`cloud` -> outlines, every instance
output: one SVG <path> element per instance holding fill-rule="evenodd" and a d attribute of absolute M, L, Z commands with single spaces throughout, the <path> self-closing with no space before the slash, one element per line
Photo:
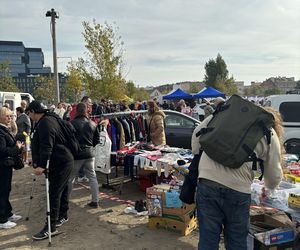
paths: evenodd
<path fill-rule="evenodd" d="M 135 81 L 139 85 L 177 82 L 187 80 L 202 80 L 204 76 L 204 64 L 211 58 L 216 58 L 217 52 L 221 54 L 227 64 L 229 72 L 238 80 L 244 80 L 247 84 L 252 80 L 263 80 L 272 76 L 282 75 L 300 77 L 300 32 L 299 28 L 300 20 L 300 1 L 296 0 L 283 1 L 279 0 L 225 0 L 154 0 L 150 1 L 142 0 L 113 1 L 109 0 L 94 1 L 90 0 L 80 1 L 56 0 L 48 2 L 34 0 L 30 1 L 18 0 L 13 1 L 1 0 L 0 20 L 1 40 L 22 40 L 26 47 L 41 47 L 44 51 L 46 64 L 52 65 L 52 48 L 49 23 L 51 19 L 45 17 L 46 11 L 54 7 L 59 13 L 60 17 L 57 21 L 57 47 L 59 56 L 77 58 L 82 56 L 85 50 L 84 45 L 82 21 L 91 21 L 95 19 L 99 23 L 106 21 L 110 23 L 116 22 L 124 43 L 127 78 Z M 69 59 L 59 59 L 59 69 L 64 69 Z"/>

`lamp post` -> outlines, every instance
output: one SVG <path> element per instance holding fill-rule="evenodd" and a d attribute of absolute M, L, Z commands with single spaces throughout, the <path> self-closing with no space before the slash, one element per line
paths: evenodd
<path fill-rule="evenodd" d="M 58 15 L 53 8 L 51 10 L 46 12 L 46 17 L 51 17 L 51 31 L 53 50 L 53 58 L 54 76 L 54 81 L 56 86 L 57 100 L 58 104 L 60 101 L 60 97 L 59 82 L 57 66 L 57 61 L 56 42 L 56 38 L 55 23 L 56 25 L 55 19 L 60 17 Z"/>

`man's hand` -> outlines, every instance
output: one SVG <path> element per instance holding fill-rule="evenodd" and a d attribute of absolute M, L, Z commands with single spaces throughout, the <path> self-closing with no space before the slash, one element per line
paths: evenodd
<path fill-rule="evenodd" d="M 38 167 L 33 169 L 34 174 L 38 176 L 44 174 L 42 173 L 46 170 L 45 169 L 41 167 Z"/>

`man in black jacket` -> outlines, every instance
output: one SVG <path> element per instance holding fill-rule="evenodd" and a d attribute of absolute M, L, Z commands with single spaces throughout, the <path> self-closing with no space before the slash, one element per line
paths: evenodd
<path fill-rule="evenodd" d="M 57 118 L 52 115 L 48 115 L 48 111 L 44 109 L 40 102 L 34 101 L 29 104 L 28 109 L 30 118 L 36 123 L 32 136 L 32 161 L 35 175 L 41 175 L 44 173 L 48 159 L 50 159 L 49 168 L 49 187 L 50 207 L 51 229 L 51 234 L 53 235 L 57 234 L 56 227 L 61 225 L 68 220 L 67 212 L 68 210 L 68 179 L 73 168 L 74 161 L 72 153 L 66 145 L 67 137 L 66 139 L 60 126 L 57 121 Z M 46 224 L 42 230 L 37 234 L 33 235 L 33 239 L 40 240 L 48 238 L 48 226 L 46 221 Z"/>
<path fill-rule="evenodd" d="M 76 136 L 79 142 L 81 151 L 75 158 L 74 164 L 74 168 L 71 175 L 69 179 L 69 194 L 71 193 L 73 182 L 80 168 L 82 167 L 86 175 L 89 180 L 90 188 L 92 196 L 92 201 L 88 204 L 90 207 L 97 208 L 99 200 L 98 191 L 99 193 L 97 177 L 95 170 L 95 159 L 93 149 L 99 142 L 100 138 L 100 133 L 96 126 L 96 124 L 92 121 L 89 118 L 87 104 L 80 102 L 82 103 L 77 104 L 75 118 L 72 123 L 76 131 Z"/>

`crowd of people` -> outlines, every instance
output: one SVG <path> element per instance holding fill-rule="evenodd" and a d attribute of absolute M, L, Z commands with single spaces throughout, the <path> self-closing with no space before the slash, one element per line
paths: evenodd
<path fill-rule="evenodd" d="M 79 178 L 87 178 L 90 184 L 91 200 L 87 205 L 93 208 L 99 207 L 98 184 L 94 163 L 95 159 L 93 148 L 100 142 L 100 132 L 98 126 L 92 119 L 94 110 L 104 112 L 109 112 L 103 102 L 101 108 L 94 105 L 88 96 L 84 96 L 78 104 L 71 106 L 67 106 L 63 103 L 59 103 L 56 107 L 51 110 L 38 101 L 32 101 L 29 105 L 24 100 L 16 110 L 17 117 L 15 123 L 13 112 L 7 107 L 0 107 L 0 220 L 0 229 L 8 229 L 16 226 L 16 221 L 21 219 L 23 216 L 12 213 L 12 207 L 9 200 L 13 169 L 13 165 L 5 165 L 5 160 L 24 153 L 24 160 L 28 162 L 28 149 L 25 145 L 29 134 L 30 135 L 32 156 L 31 164 L 35 175 L 39 176 L 45 173 L 46 166 L 49 166 L 48 176 L 49 180 L 50 222 L 51 234 L 54 235 L 58 233 L 57 228 L 61 226 L 68 221 L 69 199 L 75 178 L 79 175 Z M 166 140 L 164 130 L 164 113 L 160 110 L 155 101 L 149 101 L 143 108 L 148 107 L 148 124 L 150 133 L 148 138 L 153 144 L 160 145 L 166 145 Z M 62 119 L 71 124 L 81 150 L 75 156 L 68 145 L 68 140 L 60 121 Z M 48 229 L 48 222 L 45 218 L 45 223 L 41 231 L 31 237 L 36 240 L 40 240 L 48 238 L 49 234 Z M 126 104 L 121 104 L 122 110 L 127 110 Z M 138 103 L 135 107 L 140 108 Z"/>
<path fill-rule="evenodd" d="M 121 111 L 147 109 L 148 113 L 149 141 L 156 145 L 166 145 L 166 138 L 164 128 L 164 121 L 165 115 L 162 109 L 174 109 L 190 115 L 192 107 L 182 99 L 175 105 L 164 102 L 161 106 L 154 100 L 134 103 L 131 107 L 124 102 L 114 105 L 107 101 L 103 100 L 97 106 L 88 96 L 84 96 L 80 103 L 71 106 L 60 103 L 55 107 L 51 107 L 52 112 L 36 100 L 27 105 L 24 101 L 16 110 L 18 116 L 14 123 L 12 112 L 8 107 L 0 107 L 0 228 L 7 229 L 14 227 L 21 216 L 14 214 L 9 199 L 13 169 L 12 165 L 5 164 L 7 159 L 27 152 L 26 145 L 26 136 L 31 134 L 32 164 L 34 175 L 43 175 L 49 162 L 49 188 L 51 228 L 51 234 L 58 234 L 57 228 L 61 226 L 68 221 L 69 200 L 74 180 L 80 172 L 86 175 L 90 182 L 91 200 L 87 205 L 93 208 L 99 207 L 98 184 L 94 163 L 95 159 L 92 148 L 99 143 L 100 137 L 98 126 L 91 118 L 106 113 Z M 253 178 L 253 171 L 247 162 L 237 169 L 231 169 L 211 159 L 204 151 L 198 165 L 197 212 L 201 237 L 199 244 L 199 249 L 218 249 L 221 231 L 224 230 L 226 249 L 247 249 L 246 242 L 249 225 L 250 188 Z M 267 144 L 267 140 L 264 136 L 256 145 L 255 152 L 265 162 L 265 170 L 264 175 L 266 188 L 274 189 L 278 185 L 282 177 L 281 162 L 282 150 L 281 141 L 282 133 L 281 120 L 277 113 L 269 110 L 275 117 L 275 125 L 272 129 L 271 143 Z M 207 102 L 206 118 L 194 131 L 192 139 L 192 150 L 195 155 L 199 154 L 201 146 L 199 140 L 196 135 L 201 129 L 205 129 L 213 116 L 213 112 L 222 107 L 224 99 L 216 98 L 213 105 Z M 68 139 L 59 123 L 60 118 L 69 121 L 74 126 L 81 151 L 75 156 L 68 146 Z M 42 230 L 32 237 L 36 240 L 41 240 L 49 237 L 47 219 Z M 23 158 L 28 161 L 28 155 Z"/>

